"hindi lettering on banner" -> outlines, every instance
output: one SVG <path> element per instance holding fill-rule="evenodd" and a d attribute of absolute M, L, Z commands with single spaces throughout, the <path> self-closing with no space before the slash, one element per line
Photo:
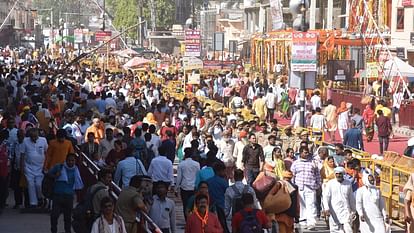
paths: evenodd
<path fill-rule="evenodd" d="M 275 30 L 280 30 L 284 28 L 283 15 L 283 6 L 281 2 L 281 0 L 270 0 L 270 11 L 272 23 L 272 29 Z"/>
<path fill-rule="evenodd" d="M 292 71 L 298 71 L 302 72 L 309 71 L 317 71 L 317 63 L 318 59 L 317 54 L 318 38 L 318 34 L 313 32 L 293 32 L 292 37 L 292 50 L 291 67 Z"/>

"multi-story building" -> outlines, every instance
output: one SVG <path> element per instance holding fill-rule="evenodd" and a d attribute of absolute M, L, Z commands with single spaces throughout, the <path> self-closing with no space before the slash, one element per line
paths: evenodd
<path fill-rule="evenodd" d="M 14 7 L 15 1 L 9 0 L 0 0 L 0 22 L 4 23 L 3 27 L 0 31 L 0 45 L 20 45 L 21 42 L 33 35 L 35 27 L 35 20 L 37 16 L 37 12 L 32 10 L 32 0 L 19 1 Z M 10 12 L 10 15 L 7 19 L 7 16 Z"/>
<path fill-rule="evenodd" d="M 391 42 L 390 49 L 394 51 L 400 50 L 398 52 L 399 57 L 402 57 L 402 52 L 403 52 L 410 65 L 414 66 L 414 0 L 393 1 L 389 0 L 391 8 Z"/>

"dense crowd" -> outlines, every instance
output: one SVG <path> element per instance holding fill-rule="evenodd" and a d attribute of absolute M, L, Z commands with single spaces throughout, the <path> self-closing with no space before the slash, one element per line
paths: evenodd
<path fill-rule="evenodd" d="M 283 76 L 263 78 L 234 70 L 206 76 L 200 85 L 186 85 L 187 90 L 195 94 L 191 97 L 172 95 L 166 87 L 169 83 L 180 79 L 183 74 L 155 71 L 114 73 L 75 64 L 68 67 L 64 60 L 55 60 L 39 55 L 39 59 L 24 65 L 5 65 L 0 67 L 0 106 L 1 110 L 0 157 L 0 209 L 5 208 L 9 184 L 14 194 L 14 208 L 43 209 L 51 203 L 51 232 L 56 233 L 59 215 L 64 214 L 64 231 L 103 233 L 134 233 L 143 231 L 144 219 L 140 213 L 146 213 L 164 233 L 177 233 L 176 204 L 168 193 L 173 192 L 182 199 L 186 233 L 236 232 L 258 232 L 265 229 L 271 232 L 294 232 L 295 223 L 314 231 L 318 217 L 329 219 L 330 232 L 386 232 L 388 220 L 381 194 L 375 184 L 378 172 L 361 167 L 361 163 L 347 147 L 364 150 L 363 134 L 371 141 L 375 129 L 380 140 L 381 155 L 387 148 L 389 138 L 392 134 L 391 116 L 397 114 L 401 98 L 397 95 L 392 112 L 383 101 L 375 105 L 375 97 L 363 111 L 343 103 L 335 107 L 327 96 L 321 98 L 321 90 L 312 91 L 307 101 L 306 124 L 312 129 L 312 134 L 299 126 L 298 90 L 287 86 L 287 78 Z M 84 153 L 100 170 L 97 183 L 89 187 L 84 184 L 79 157 L 75 153 Z M 336 141 L 334 153 L 316 143 L 326 132 L 332 142 L 338 129 L 342 141 Z M 122 189 L 116 202 L 110 194 L 112 180 Z M 44 182 L 46 176 L 53 181 L 51 195 L 46 198 Z M 279 127 L 277 118 L 291 118 L 291 125 Z M 84 219 L 82 209 L 89 203 L 90 212 Z M 73 210 L 75 196 L 78 206 Z"/>

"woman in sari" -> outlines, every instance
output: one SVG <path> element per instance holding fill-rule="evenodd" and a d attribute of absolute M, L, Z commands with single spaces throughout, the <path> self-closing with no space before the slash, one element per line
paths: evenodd
<path fill-rule="evenodd" d="M 322 189 L 326 184 L 327 182 L 335 178 L 335 171 L 334 173 L 335 165 L 334 158 L 333 156 L 329 156 L 324 162 L 321 171 L 321 177 L 323 181 Z"/>
<path fill-rule="evenodd" d="M 371 107 L 371 105 L 366 105 L 366 107 L 362 115 L 364 121 L 365 127 L 365 131 L 367 139 L 368 142 L 372 141 L 374 134 L 374 127 L 375 117 L 375 113 Z"/>
<path fill-rule="evenodd" d="M 289 102 L 289 98 L 286 92 L 284 90 L 281 94 L 282 99 L 281 97 L 280 107 L 282 108 L 280 108 L 282 115 L 283 118 L 288 119 L 288 115 L 289 105 L 290 107 Z"/>

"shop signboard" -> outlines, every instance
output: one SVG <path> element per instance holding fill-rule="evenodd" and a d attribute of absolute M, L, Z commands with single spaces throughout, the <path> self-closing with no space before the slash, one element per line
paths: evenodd
<path fill-rule="evenodd" d="M 112 32 L 110 31 L 98 31 L 96 32 L 95 33 L 95 41 L 103 42 L 107 40 L 108 40 L 108 36 L 110 38 L 112 34 Z"/>
<path fill-rule="evenodd" d="M 318 38 L 318 34 L 314 32 L 298 32 L 294 31 L 292 35 L 292 50 L 291 67 L 292 71 L 298 71 L 302 72 L 311 71 L 317 71 L 318 58 L 317 55 Z"/>

